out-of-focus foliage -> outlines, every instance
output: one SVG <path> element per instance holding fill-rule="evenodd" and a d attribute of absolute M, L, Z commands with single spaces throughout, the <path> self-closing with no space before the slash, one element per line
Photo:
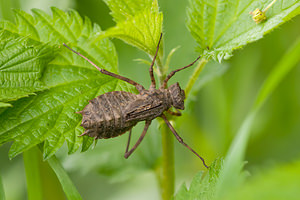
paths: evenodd
<path fill-rule="evenodd" d="M 232 55 L 232 51 L 245 45 L 248 43 L 261 39 L 264 35 L 279 25 L 287 21 L 300 12 L 300 2 L 297 0 L 283 0 L 274 4 L 271 9 L 267 11 L 267 20 L 259 25 L 250 20 L 249 12 L 253 11 L 258 7 L 262 9 L 266 7 L 271 2 L 268 0 L 259 1 L 253 0 L 223 0 L 219 1 L 201 0 L 191 0 L 188 10 L 188 28 L 199 45 L 199 52 L 204 56 L 208 58 L 213 58 L 220 62 L 223 58 L 227 59 Z"/>
<path fill-rule="evenodd" d="M 5 194 L 3 186 L 1 174 L 0 175 L 0 200 L 5 200 Z"/>
<path fill-rule="evenodd" d="M 295 200 L 299 199 L 300 193 L 299 189 L 300 181 L 300 170 L 299 172 L 300 163 L 299 161 L 288 164 L 277 166 L 270 170 L 264 170 L 250 177 L 246 184 L 242 185 L 238 188 L 237 188 L 236 192 L 230 194 L 224 199 L 233 200 L 243 199 L 247 200 L 260 199 L 272 200 L 270 199 L 284 199 Z"/>

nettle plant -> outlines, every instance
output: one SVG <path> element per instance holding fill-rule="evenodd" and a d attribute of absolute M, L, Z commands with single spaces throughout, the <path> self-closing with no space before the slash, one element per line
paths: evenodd
<path fill-rule="evenodd" d="M 15 23 L 1 20 L 0 25 L 0 145 L 13 141 L 8 155 L 11 159 L 18 155 L 23 153 L 26 173 L 33 174 L 37 173 L 38 160 L 34 159 L 36 155 L 35 151 L 41 151 L 44 159 L 52 168 L 56 174 L 68 199 L 81 199 L 80 195 L 55 156 L 56 152 L 67 142 L 69 155 L 79 150 L 83 152 L 89 149 L 95 140 L 89 136 L 78 137 L 85 130 L 80 126 L 81 116 L 75 113 L 83 108 L 92 99 L 107 92 L 120 91 L 136 92 L 134 88 L 125 82 L 100 73 L 85 60 L 61 45 L 66 43 L 90 59 L 101 68 L 118 74 L 118 59 L 115 47 L 110 38 L 117 38 L 141 50 L 153 58 L 160 36 L 163 31 L 163 13 L 159 11 L 157 0 L 105 0 L 116 23 L 114 27 L 103 30 L 96 24 L 92 24 L 88 17 L 82 18 L 76 11 L 72 10 L 65 12 L 57 8 L 52 8 L 52 15 L 48 15 L 43 10 L 32 9 L 32 15 L 20 10 L 15 10 Z M 268 6 L 272 1 L 266 0 L 257 1 L 253 0 L 240 1 L 236 0 L 223 1 L 190 0 L 187 10 L 187 18 L 186 25 L 198 45 L 196 50 L 201 57 L 192 74 L 185 89 L 187 98 L 200 73 L 205 65 L 212 60 L 220 62 L 231 57 L 234 50 L 259 39 L 278 26 L 300 13 L 300 4 L 299 0 L 280 1 L 271 6 L 266 14 L 266 19 L 258 24 L 253 21 L 249 12 L 253 12 L 257 8 L 262 9 Z M 300 60 L 296 52 L 299 52 L 300 42 L 297 41 L 275 68 L 265 82 L 257 96 L 252 108 L 237 134 L 225 159 L 217 159 L 211 165 L 207 173 L 200 172 L 193 180 L 189 190 L 184 184 L 175 196 L 175 199 L 206 199 L 219 198 L 227 194 L 244 176 L 240 173 L 243 165 L 245 151 L 252 122 L 258 110 L 277 85 L 287 73 Z M 174 194 L 174 159 L 172 141 L 166 128 L 161 128 L 163 146 L 161 185 L 163 199 L 170 199 Z M 173 51 L 164 59 L 163 48 L 160 48 L 156 59 L 155 72 L 158 80 L 163 81 L 168 71 L 168 66 Z M 29 197 L 42 198 L 38 182 L 30 179 L 40 179 L 38 175 L 27 177 L 28 191 Z"/>

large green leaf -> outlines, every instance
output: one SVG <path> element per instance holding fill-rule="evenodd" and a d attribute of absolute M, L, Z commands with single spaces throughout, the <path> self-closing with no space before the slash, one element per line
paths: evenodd
<path fill-rule="evenodd" d="M 195 39 L 199 46 L 198 50 L 207 58 L 211 58 L 211 57 L 220 61 L 224 58 L 228 58 L 232 55 L 232 51 L 258 39 L 278 26 L 300 13 L 300 4 L 299 0 L 286 0 L 278 1 L 266 12 L 267 20 L 258 24 L 253 21 L 249 12 L 253 11 L 257 8 L 264 9 L 271 3 L 271 0 L 263 0 L 259 1 L 253 0 L 203 0 L 190 0 L 190 5 L 188 9 L 188 16 L 187 25 L 192 35 Z"/>
<path fill-rule="evenodd" d="M 99 34 L 98 38 L 109 37 L 114 37 L 122 40 L 144 51 L 150 55 L 153 56 L 155 53 L 159 38 L 162 31 L 162 27 L 163 15 L 159 11 L 157 0 L 128 0 L 105 0 L 106 4 L 108 5 L 112 12 L 111 13 L 115 20 L 117 24 L 113 27 Z M 163 49 L 161 44 L 160 55 L 157 60 L 159 63 L 162 56 Z"/>
<path fill-rule="evenodd" d="M 90 146 L 93 140 L 87 137 L 76 137 L 84 131 L 80 126 L 81 116 L 74 113 L 80 110 L 87 104 L 89 100 L 101 94 L 114 90 L 132 90 L 125 83 L 116 79 L 103 75 L 87 62 L 83 59 L 66 48 L 61 46 L 59 54 L 49 64 L 44 66 L 40 80 L 48 89 L 37 93 L 37 95 L 24 98 L 12 103 L 13 107 L 3 111 L 0 116 L 0 144 L 10 141 L 14 141 L 9 153 L 10 158 L 44 141 L 44 158 L 47 159 L 57 151 L 66 140 L 69 148 L 69 153 L 75 152 L 83 142 L 82 150 L 86 150 Z M 5 22 L 0 22 L 0 29 L 6 30 L 21 37 L 25 36 L 30 39 L 45 44 L 60 45 L 65 42 L 89 58 L 99 66 L 113 72 L 117 72 L 117 55 L 113 44 L 107 39 L 103 39 L 93 43 L 88 42 L 95 33 L 101 32 L 100 27 L 96 25 L 92 26 L 90 21 L 87 17 L 84 22 L 78 13 L 72 10 L 66 13 L 56 8 L 52 8 L 53 17 L 40 10 L 34 9 L 32 16 L 20 10 L 16 10 L 16 24 Z"/>
<path fill-rule="evenodd" d="M 7 31 L 2 30 L 0 33 L 0 58 L 1 56 L 0 65 L 0 100 L 5 102 L 18 99 L 19 98 L 27 96 L 30 94 L 34 94 L 34 92 L 43 90 L 46 88 L 41 80 L 43 71 L 45 66 L 54 58 L 55 54 L 55 49 L 46 44 L 41 43 L 25 37 L 20 37 L 17 35 Z"/>

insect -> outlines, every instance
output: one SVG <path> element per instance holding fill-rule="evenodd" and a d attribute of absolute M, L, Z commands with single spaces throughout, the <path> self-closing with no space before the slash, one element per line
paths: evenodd
<path fill-rule="evenodd" d="M 105 139 L 115 137 L 123 134 L 129 131 L 129 135 L 126 150 L 124 156 L 126 159 L 132 154 L 142 141 L 153 119 L 160 117 L 163 119 L 178 141 L 186 147 L 202 160 L 204 166 L 208 168 L 203 158 L 184 142 L 182 138 L 178 134 L 169 121 L 164 113 L 165 111 L 173 115 L 178 116 L 182 115 L 178 109 L 183 110 L 184 106 L 185 92 L 180 87 L 178 82 L 167 87 L 168 82 L 176 73 L 193 65 L 200 57 L 188 65 L 173 71 L 167 76 L 158 89 L 156 89 L 156 83 L 153 72 L 153 67 L 157 56 L 162 35 L 161 33 L 156 51 L 149 70 L 151 82 L 151 85 L 149 89 L 145 89 L 142 85 L 132 80 L 105 70 L 100 68 L 86 57 L 64 44 L 67 48 L 83 58 L 95 67 L 102 73 L 124 81 L 135 86 L 139 93 L 138 95 L 123 91 L 114 91 L 103 94 L 89 101 L 89 103 L 83 110 L 78 112 L 83 115 L 81 126 L 85 128 L 85 132 L 79 136 L 87 135 L 96 139 Z M 129 150 L 132 129 L 139 121 L 145 121 L 145 125 L 142 133 L 133 147 Z M 173 106 L 178 112 L 173 112 L 169 110 Z"/>

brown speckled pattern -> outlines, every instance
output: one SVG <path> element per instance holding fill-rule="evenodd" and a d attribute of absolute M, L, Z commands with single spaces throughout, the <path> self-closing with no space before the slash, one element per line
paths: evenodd
<path fill-rule="evenodd" d="M 106 93 L 95 98 L 89 101 L 89 104 L 80 112 L 83 116 L 81 127 L 82 125 L 86 130 L 82 135 L 88 135 L 97 139 L 106 138 L 110 138 L 118 136 L 129 130 L 140 121 L 144 121 L 151 120 L 161 115 L 165 111 L 169 109 L 172 105 L 172 99 L 169 90 L 163 89 L 158 90 L 156 89 L 152 89 L 148 90 L 144 90 L 141 94 L 134 94 L 122 91 L 115 91 Z"/>

